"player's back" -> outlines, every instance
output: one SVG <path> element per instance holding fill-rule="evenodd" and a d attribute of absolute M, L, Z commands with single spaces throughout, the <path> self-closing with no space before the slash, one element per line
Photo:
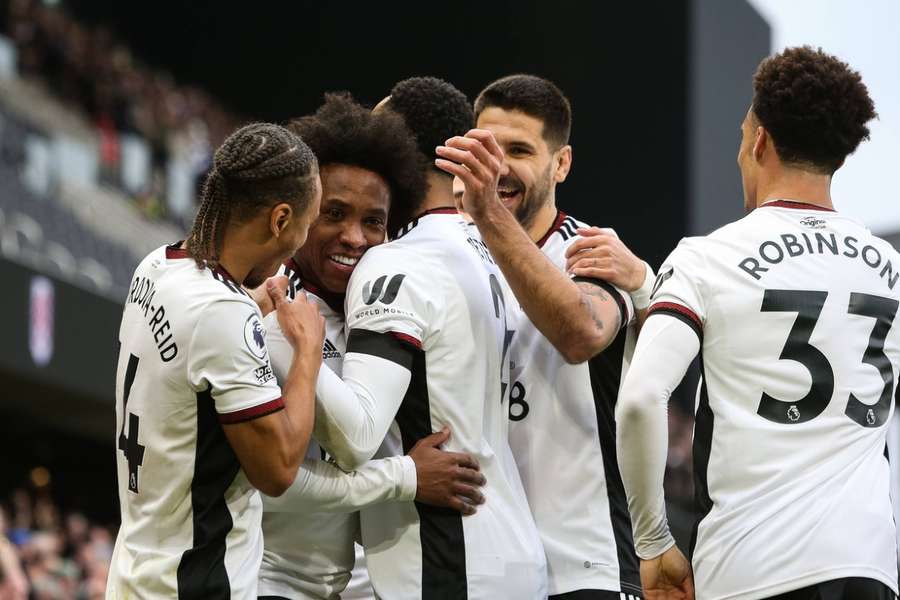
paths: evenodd
<path fill-rule="evenodd" d="M 389 503 L 362 511 L 362 534 L 373 582 L 380 596 L 388 598 L 530 598 L 545 595 L 545 568 L 543 552 L 507 442 L 509 331 L 499 273 L 483 243 L 468 236 L 466 224 L 454 212 L 423 215 L 401 239 L 369 250 L 356 268 L 348 290 L 348 352 L 352 352 L 354 332 L 359 329 L 396 334 L 419 348 L 413 360 L 411 382 L 388 438 L 394 437 L 398 453 L 408 451 L 418 440 L 448 425 L 452 434 L 445 450 L 469 453 L 477 459 L 487 482 L 483 492 L 487 500 L 472 517 L 416 503 Z"/>
<path fill-rule="evenodd" d="M 184 250 L 168 246 L 152 252 L 137 268 L 123 313 L 117 381 L 116 429 L 118 478 L 122 522 L 112 560 L 107 597 L 254 598 L 257 572 L 262 552 L 260 496 L 248 482 L 224 434 L 221 423 L 235 423 L 281 408 L 280 390 L 271 375 L 257 306 L 225 272 L 198 268 Z"/>
<path fill-rule="evenodd" d="M 885 439 L 900 362 L 900 332 L 893 324 L 900 299 L 900 258 L 891 246 L 848 217 L 804 204 L 778 200 L 704 238 L 685 239 L 660 271 L 660 293 L 653 310 L 667 304 L 687 306 L 686 321 L 695 323 L 702 340 L 703 381 L 699 392 L 695 433 L 695 469 L 700 517 L 693 560 L 699 598 L 758 598 L 844 576 L 878 579 L 896 589 L 897 565 L 889 491 Z"/>

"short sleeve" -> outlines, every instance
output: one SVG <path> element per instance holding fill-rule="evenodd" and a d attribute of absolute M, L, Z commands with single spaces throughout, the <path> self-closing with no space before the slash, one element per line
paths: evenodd
<path fill-rule="evenodd" d="M 383 334 L 389 334 L 418 348 L 422 347 L 430 332 L 435 329 L 436 305 L 442 285 L 438 276 L 431 274 L 426 278 L 420 263 L 415 265 L 414 257 L 406 256 L 406 251 L 387 251 L 392 249 L 378 247 L 367 252 L 354 271 L 346 296 L 346 324 L 348 332 L 360 329 Z"/>
<path fill-rule="evenodd" d="M 271 366 L 262 317 L 257 308 L 242 301 L 218 301 L 204 309 L 195 329 L 188 360 L 189 379 L 197 390 L 209 390 L 213 398 L 220 422 L 230 424 L 258 418 L 284 408 L 281 393 Z"/>
<path fill-rule="evenodd" d="M 703 327 L 707 314 L 704 279 L 706 261 L 703 254 L 701 245 L 703 238 L 684 238 L 659 269 L 650 299 L 651 304 L 647 315 L 667 314 L 681 320 L 690 326 L 701 339 Z"/>

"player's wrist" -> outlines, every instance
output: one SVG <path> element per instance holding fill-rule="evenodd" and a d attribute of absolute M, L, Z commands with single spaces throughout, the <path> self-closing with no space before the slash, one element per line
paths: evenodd
<path fill-rule="evenodd" d="M 653 290 L 655 279 L 655 274 L 651 266 L 642 260 L 645 270 L 644 277 L 639 287 L 635 290 L 630 292 L 631 297 L 636 310 L 643 310 L 648 308 L 650 303 L 650 298 Z"/>

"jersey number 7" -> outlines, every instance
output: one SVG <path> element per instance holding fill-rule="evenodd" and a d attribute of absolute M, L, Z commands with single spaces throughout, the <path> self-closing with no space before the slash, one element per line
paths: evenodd
<path fill-rule="evenodd" d="M 779 358 L 800 362 L 809 370 L 812 381 L 809 392 L 798 401 L 790 402 L 779 400 L 763 392 L 757 412 L 761 416 L 776 423 L 791 424 L 803 423 L 820 415 L 831 401 L 834 390 L 834 373 L 831 364 L 825 355 L 809 341 L 828 295 L 826 291 L 765 290 L 761 312 L 797 312 L 797 317 Z M 879 399 L 873 406 L 863 403 L 851 393 L 845 413 L 851 420 L 864 427 L 878 427 L 885 423 L 890 412 L 894 376 L 892 366 L 884 351 L 884 344 L 900 304 L 897 300 L 861 293 L 851 293 L 847 313 L 872 318 L 875 322 L 862 361 L 877 368 L 885 384 Z"/>

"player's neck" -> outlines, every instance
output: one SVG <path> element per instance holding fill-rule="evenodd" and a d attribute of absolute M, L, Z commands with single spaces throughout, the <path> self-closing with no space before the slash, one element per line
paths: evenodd
<path fill-rule="evenodd" d="M 830 191 L 832 176 L 793 168 L 783 168 L 778 171 L 777 175 L 769 179 L 761 179 L 757 195 L 757 207 L 771 201 L 779 199 L 796 201 L 832 209 L 833 207 Z"/>
<path fill-rule="evenodd" d="M 551 189 L 549 198 L 539 210 L 531 224 L 525 229 L 532 240 L 536 243 L 544 237 L 553 225 L 557 216 L 558 212 L 555 201 L 555 195 Z"/>
<path fill-rule="evenodd" d="M 237 283 L 242 284 L 254 266 L 264 261 L 260 255 L 259 241 L 253 234 L 250 227 L 244 226 L 242 227 L 231 227 L 225 233 L 218 262 L 234 279 Z"/>
<path fill-rule="evenodd" d="M 426 211 L 438 208 L 449 207 L 455 207 L 456 203 L 452 187 L 452 179 L 446 175 L 433 171 L 428 173 L 427 177 L 428 185 L 428 190 L 424 199 L 416 213 L 420 214 Z"/>

